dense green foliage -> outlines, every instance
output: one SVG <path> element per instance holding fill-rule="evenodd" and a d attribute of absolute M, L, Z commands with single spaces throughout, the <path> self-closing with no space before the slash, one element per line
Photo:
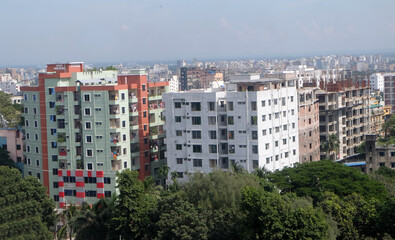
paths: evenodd
<path fill-rule="evenodd" d="M 394 172 L 388 169 L 380 170 L 370 177 L 350 168 L 328 161 L 306 163 L 291 169 L 286 169 L 270 174 L 259 168 L 253 175 L 242 171 L 224 172 L 218 171 L 208 174 L 196 173 L 190 176 L 190 182 L 183 184 L 177 182 L 175 174 L 173 178 L 174 183 L 166 190 L 159 186 L 154 186 L 154 182 L 150 177 L 143 181 L 138 180 L 138 172 L 126 170 L 117 175 L 119 195 L 112 199 L 102 200 L 91 207 L 84 205 L 70 220 L 70 226 L 75 233 L 76 239 L 97 239 L 102 240 L 121 239 L 387 239 L 394 236 L 395 202 L 380 179 L 385 178 L 394 179 Z"/>
<path fill-rule="evenodd" d="M 382 145 L 395 144 L 395 114 L 393 114 L 390 119 L 383 124 L 383 131 L 385 135 L 384 138 L 380 138 L 377 143 L 378 145 Z"/>
<path fill-rule="evenodd" d="M 48 198 L 45 188 L 38 182 L 36 178 L 30 177 L 23 179 L 21 173 L 16 169 L 3 166 L 0 169 L 0 239 L 52 239 L 51 229 L 54 224 L 55 218 L 54 210 L 55 206 L 54 202 Z"/>
<path fill-rule="evenodd" d="M 286 168 L 283 170 L 268 175 L 268 179 L 281 189 L 282 193 L 287 193 L 291 192 L 295 193 L 299 196 L 307 196 L 312 197 L 315 202 L 320 201 L 326 191 L 333 192 L 341 198 L 356 193 L 367 199 L 374 198 L 381 200 L 385 200 L 388 194 L 383 184 L 370 178 L 368 175 L 362 174 L 357 170 L 331 161 L 320 161 L 307 164 L 301 164 L 293 168 Z"/>
<path fill-rule="evenodd" d="M 14 163 L 12 159 L 10 158 L 9 153 L 6 149 L 0 148 L 0 166 L 7 166 L 12 168 L 13 166 L 14 168 Z"/>
<path fill-rule="evenodd" d="M 7 127 L 11 128 L 13 127 L 17 127 L 20 121 L 20 117 L 22 109 L 22 106 L 19 104 L 13 104 L 10 95 L 0 91 L 0 127 Z M 2 120 L 2 115 L 4 118 L 8 123 L 6 125 Z"/>

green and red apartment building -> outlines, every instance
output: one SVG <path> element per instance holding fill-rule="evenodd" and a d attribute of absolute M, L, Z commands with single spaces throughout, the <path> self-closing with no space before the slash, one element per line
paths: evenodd
<path fill-rule="evenodd" d="M 168 91 L 169 82 L 148 82 L 147 76 L 144 71 L 138 70 L 128 75 L 118 75 L 117 71 L 84 71 L 82 62 L 69 62 L 71 63 L 53 64 L 47 65 L 47 72 L 39 74 L 38 86 L 22 87 L 24 111 L 24 174 L 38 177 L 46 188 L 48 193 L 58 204 L 61 208 L 70 203 L 94 202 L 103 197 L 110 197 L 116 190 L 116 172 L 125 169 L 133 169 L 138 170 L 140 179 L 153 175 L 165 161 L 164 124 L 162 93 Z M 162 179 L 157 179 L 159 185 Z"/>

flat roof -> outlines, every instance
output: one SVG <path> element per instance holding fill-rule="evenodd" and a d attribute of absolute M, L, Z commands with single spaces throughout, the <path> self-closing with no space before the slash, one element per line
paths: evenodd
<path fill-rule="evenodd" d="M 230 80 L 230 83 L 260 83 L 275 82 L 284 81 L 288 81 L 290 80 L 285 80 L 277 78 L 264 78 L 260 79 L 256 79 L 254 80 L 246 79 L 234 80 Z M 292 80 L 296 80 L 294 79 L 289 79 Z"/>

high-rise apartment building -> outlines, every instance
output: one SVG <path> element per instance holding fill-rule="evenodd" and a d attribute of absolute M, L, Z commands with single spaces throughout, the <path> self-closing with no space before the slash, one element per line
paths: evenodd
<path fill-rule="evenodd" d="M 339 148 L 338 152 L 321 152 L 322 158 L 330 158 L 334 160 L 344 159 L 355 154 L 356 153 L 356 149 L 365 139 L 365 135 L 370 133 L 370 113 L 369 109 L 370 87 L 364 82 L 360 85 L 350 80 L 344 80 L 335 83 L 331 82 L 321 87 L 317 94 L 319 100 L 320 142 L 329 141 L 330 135 L 334 135 L 338 138 Z"/>
<path fill-rule="evenodd" d="M 23 116 L 25 120 L 24 128 L 25 134 L 24 148 L 25 162 L 25 174 L 37 176 L 43 183 L 51 197 L 62 207 L 67 203 L 95 202 L 98 198 L 109 197 L 115 190 L 115 173 L 120 170 L 128 168 L 137 169 L 141 179 L 152 174 L 164 158 L 164 146 L 163 141 L 164 135 L 162 111 L 164 106 L 162 102 L 162 93 L 168 91 L 168 82 L 148 83 L 146 73 L 139 71 L 130 75 L 122 75 L 118 76 L 116 71 L 83 71 L 83 63 L 76 62 L 61 64 L 48 64 L 46 73 L 39 74 L 38 86 L 32 87 L 23 87 L 24 95 L 24 111 Z"/>
<path fill-rule="evenodd" d="M 385 106 L 391 106 L 391 113 L 395 113 L 395 73 L 385 73 L 384 76 L 384 94 Z"/>
<path fill-rule="evenodd" d="M 235 80 L 226 85 L 226 89 L 193 90 L 175 93 L 166 93 L 163 97 L 166 107 L 166 127 L 167 163 L 171 170 L 177 172 L 180 179 L 187 179 L 187 173 L 202 172 L 210 172 L 216 169 L 228 170 L 236 163 L 250 172 L 259 167 L 272 171 L 286 167 L 290 167 L 299 162 L 298 123 L 297 93 L 295 80 L 265 79 L 256 80 Z"/>
<path fill-rule="evenodd" d="M 319 105 L 318 100 L 316 94 L 319 88 L 313 87 L 305 87 L 297 90 L 298 92 L 298 107 L 299 125 L 298 123 L 299 131 L 299 155 L 300 163 L 318 161 L 320 160 L 320 143 L 319 120 Z"/>

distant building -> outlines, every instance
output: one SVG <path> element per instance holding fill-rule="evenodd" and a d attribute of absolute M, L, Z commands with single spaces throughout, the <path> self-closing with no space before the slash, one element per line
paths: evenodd
<path fill-rule="evenodd" d="M 178 76 L 176 75 L 174 75 L 170 78 L 169 83 L 169 92 L 178 92 L 179 90 L 179 83 Z"/>
<path fill-rule="evenodd" d="M 210 83 L 217 81 L 223 81 L 223 73 L 218 70 L 215 68 L 190 67 L 182 67 L 180 70 L 180 90 L 182 91 L 194 89 L 205 89 L 210 88 Z"/>
<path fill-rule="evenodd" d="M 18 82 L 14 80 L 10 80 L 8 81 L 4 81 L 0 82 L 0 91 L 10 94 L 15 95 L 19 94 L 20 90 L 20 84 L 16 83 Z"/>
<path fill-rule="evenodd" d="M 384 92 L 384 77 L 383 73 L 375 73 L 370 76 L 370 83 L 372 90 L 381 90 L 379 91 Z"/>
<path fill-rule="evenodd" d="M 15 162 L 21 163 L 23 159 L 23 149 L 22 134 L 19 129 L 13 128 L 0 128 L 0 148 L 6 149 L 9 153 L 10 158 Z"/>
<path fill-rule="evenodd" d="M 366 140 L 366 173 L 370 173 L 371 172 L 379 169 L 379 168 L 384 166 L 395 170 L 395 145 L 378 145 L 377 142 L 377 136 L 375 135 L 367 135 Z"/>
<path fill-rule="evenodd" d="M 385 73 L 384 76 L 384 97 L 385 105 L 387 106 L 391 106 L 391 113 L 395 113 L 395 72 L 393 73 Z"/>
<path fill-rule="evenodd" d="M 257 80 L 234 80 L 227 84 L 225 89 L 194 90 L 175 93 L 166 93 L 163 98 L 166 106 L 166 129 L 167 163 L 171 170 L 177 172 L 180 179 L 187 179 L 187 173 L 202 172 L 207 173 L 216 169 L 227 170 L 231 169 L 233 165 L 237 164 L 250 172 L 257 168 L 264 168 L 270 171 L 290 167 L 299 162 L 298 121 L 297 93 L 295 80 L 265 79 Z"/>
<path fill-rule="evenodd" d="M 372 105 L 368 108 L 370 108 L 371 124 L 371 131 L 372 135 L 374 133 L 380 136 L 382 133 L 382 126 L 385 122 L 385 114 L 383 106 L 381 105 L 375 104 L 377 105 Z"/>

